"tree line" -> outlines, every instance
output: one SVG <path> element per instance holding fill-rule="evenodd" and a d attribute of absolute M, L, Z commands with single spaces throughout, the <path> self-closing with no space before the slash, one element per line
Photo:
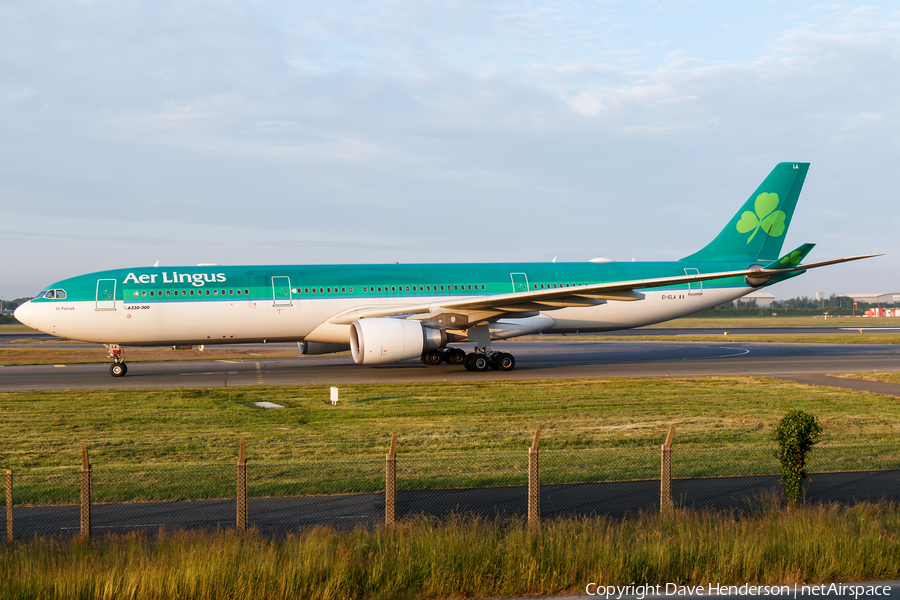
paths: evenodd
<path fill-rule="evenodd" d="M 736 305 L 731 302 L 726 303 L 698 313 L 694 316 L 706 317 L 747 316 L 771 316 L 774 312 L 779 316 L 808 316 L 821 315 L 827 312 L 831 315 L 853 315 L 855 302 L 855 315 L 862 315 L 867 309 L 875 307 L 888 308 L 900 308 L 900 302 L 888 303 L 869 303 L 855 300 L 851 297 L 833 294 L 827 298 L 820 300 L 806 296 L 800 296 L 784 300 L 777 300 L 767 307 L 758 307 L 755 300 L 742 301 Z"/>

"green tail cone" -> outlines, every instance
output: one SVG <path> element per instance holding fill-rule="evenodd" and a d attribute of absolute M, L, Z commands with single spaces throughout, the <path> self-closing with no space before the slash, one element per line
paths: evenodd
<path fill-rule="evenodd" d="M 778 258 L 809 167 L 809 163 L 779 163 L 714 240 L 701 250 L 682 259 L 686 261 L 736 261 L 769 262 Z"/>

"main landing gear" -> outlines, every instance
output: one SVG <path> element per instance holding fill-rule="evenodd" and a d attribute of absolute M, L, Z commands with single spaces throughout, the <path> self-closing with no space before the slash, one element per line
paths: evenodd
<path fill-rule="evenodd" d="M 105 344 L 109 352 L 108 357 L 114 361 L 109 368 L 110 374 L 114 377 L 121 377 L 127 374 L 127 366 L 124 359 L 124 354 L 120 346 L 116 344 Z"/>
<path fill-rule="evenodd" d="M 444 362 L 455 365 L 462 364 L 468 371 L 483 372 L 490 370 L 511 371 L 515 366 L 515 359 L 512 354 L 500 352 L 494 352 L 484 353 L 480 348 L 470 354 L 459 348 L 451 348 L 449 349 L 437 349 L 426 352 L 421 358 L 422 363 L 429 366 L 436 366 Z"/>
<path fill-rule="evenodd" d="M 482 325 L 469 328 L 467 337 L 476 344 L 475 351 L 471 353 L 467 353 L 459 348 L 447 348 L 428 351 L 421 358 L 423 364 L 435 366 L 445 362 L 452 364 L 462 364 L 468 371 L 483 372 L 490 370 L 509 371 L 514 370 L 516 362 L 514 356 L 508 353 L 492 351 L 490 347 L 490 333 L 487 325 Z"/>

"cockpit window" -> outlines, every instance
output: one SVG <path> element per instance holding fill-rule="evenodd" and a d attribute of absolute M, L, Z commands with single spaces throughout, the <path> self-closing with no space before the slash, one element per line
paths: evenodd
<path fill-rule="evenodd" d="M 40 292 L 35 298 L 58 299 L 65 299 L 67 295 L 65 291 L 61 289 L 54 290 L 45 290 Z"/>

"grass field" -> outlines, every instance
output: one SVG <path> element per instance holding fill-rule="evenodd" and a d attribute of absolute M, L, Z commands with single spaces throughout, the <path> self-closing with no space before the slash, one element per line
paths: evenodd
<path fill-rule="evenodd" d="M 872 373 L 865 373 L 843 374 L 836 376 L 846 377 L 850 377 L 863 380 L 893 383 L 900 383 L 900 372 L 876 372 Z"/>
<path fill-rule="evenodd" d="M 898 400 L 882 396 L 755 377 L 720 378 L 454 383 L 407 385 L 364 385 L 341 387 L 341 404 L 331 407 L 327 386 L 269 388 L 0 394 L 0 435 L 4 440 L 0 466 L 18 469 L 21 494 L 54 502 L 67 501 L 55 491 L 80 463 L 80 445 L 89 445 L 97 476 L 129 483 L 103 499 L 215 497 L 234 483 L 232 468 L 240 439 L 246 439 L 258 494 L 284 494 L 300 485 L 308 492 L 377 491 L 390 434 L 397 433 L 404 486 L 437 487 L 521 483 L 521 460 L 537 426 L 542 428 L 541 447 L 548 482 L 648 478 L 658 469 L 658 448 L 670 423 L 676 425 L 677 477 L 774 472 L 771 432 L 775 423 L 791 408 L 801 408 L 818 415 L 826 431 L 819 452 L 819 469 L 900 468 L 900 447 L 894 442 L 900 432 Z M 262 409 L 253 404 L 258 401 L 274 401 L 284 409 Z M 42 496 L 40 486 L 52 490 Z"/>
<path fill-rule="evenodd" d="M 896 505 L 821 506 L 787 512 L 763 501 L 749 513 L 704 513 L 679 511 L 673 519 L 651 514 L 623 521 L 599 518 L 546 521 L 538 530 L 529 530 L 522 521 L 444 520 L 412 519 L 393 529 L 359 529 L 349 533 L 320 528 L 277 540 L 254 535 L 174 533 L 151 538 L 134 535 L 111 536 L 92 543 L 40 541 L 0 551 L 0 599 L 37 598 L 158 599 L 287 598 L 487 598 L 584 592 L 587 583 L 606 585 L 657 584 L 704 585 L 781 584 L 889 580 L 900 577 L 900 511 Z"/>
<path fill-rule="evenodd" d="M 392 432 L 399 434 L 402 453 L 455 452 L 487 453 L 528 447 L 535 428 L 542 427 L 542 449 L 636 446 L 659 443 L 670 423 L 677 425 L 677 443 L 711 446 L 735 444 L 768 444 L 773 424 L 790 408 L 802 408 L 819 416 L 825 429 L 825 442 L 864 443 L 876 438 L 889 439 L 900 433 L 900 413 L 897 400 L 873 394 L 807 386 L 798 383 L 758 377 L 723 377 L 715 378 L 612 379 L 569 381 L 446 383 L 357 385 L 341 387 L 341 404 L 331 407 L 327 386 L 268 387 L 239 389 L 0 393 L 1 463 L 16 467 L 63 466 L 78 458 L 81 444 L 92 446 L 94 459 L 111 465 L 163 461 L 232 460 L 239 440 L 245 437 L 256 458 L 274 459 L 382 455 Z M 282 409 L 261 409 L 253 403 L 267 400 L 286 407 Z"/>
<path fill-rule="evenodd" d="M 888 326 L 900 327 L 900 318 L 892 317 L 852 317 L 848 316 L 838 317 L 829 316 L 827 319 L 807 316 L 797 317 L 770 316 L 762 317 L 694 317 L 690 316 L 649 326 L 656 328 L 662 327 L 671 328 L 720 328 L 724 329 L 742 327 L 848 327 L 855 328 L 863 327 Z"/>

